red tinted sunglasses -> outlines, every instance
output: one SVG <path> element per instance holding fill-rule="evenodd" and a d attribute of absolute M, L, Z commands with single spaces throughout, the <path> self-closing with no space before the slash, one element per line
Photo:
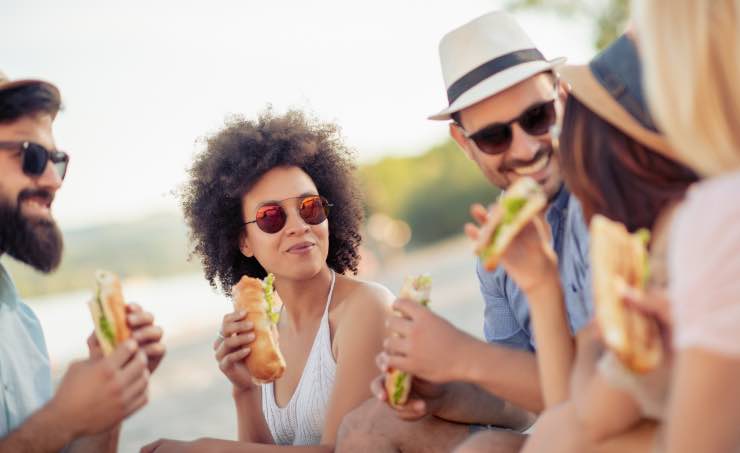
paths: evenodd
<path fill-rule="evenodd" d="M 273 234 L 278 232 L 283 229 L 287 221 L 287 214 L 286 209 L 282 206 L 286 201 L 295 200 L 300 217 L 309 225 L 318 225 L 327 219 L 329 214 L 329 208 L 334 206 L 323 197 L 318 195 L 310 195 L 306 196 L 289 198 L 276 203 L 269 203 L 262 206 L 257 211 L 255 220 L 245 222 L 244 225 L 255 223 L 264 233 Z"/>

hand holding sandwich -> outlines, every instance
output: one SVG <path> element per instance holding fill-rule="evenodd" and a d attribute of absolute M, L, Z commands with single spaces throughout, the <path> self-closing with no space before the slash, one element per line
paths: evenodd
<path fill-rule="evenodd" d="M 286 367 L 285 361 L 279 348 L 277 328 L 282 301 L 274 288 L 274 274 L 269 274 L 263 279 L 243 276 L 232 289 L 234 312 L 225 316 L 223 321 L 219 339 L 213 344 L 220 369 L 233 382 L 236 392 L 251 390 L 255 385 L 274 381 L 282 376 Z"/>
<path fill-rule="evenodd" d="M 398 416 L 403 420 L 412 421 L 420 419 L 426 416 L 435 414 L 444 405 L 443 400 L 447 392 L 444 384 L 435 384 L 414 376 L 410 388 L 411 390 L 405 403 L 401 405 L 391 405 L 395 410 Z M 389 355 L 385 352 L 380 352 L 376 358 L 376 364 L 381 372 L 371 383 L 371 392 L 377 399 L 385 403 L 389 403 L 388 392 L 387 393 L 385 382 L 389 368 L 388 363 Z"/>
<path fill-rule="evenodd" d="M 460 351 L 464 351 L 472 343 L 476 342 L 476 339 L 460 330 L 443 318 L 415 302 L 404 299 L 397 299 L 392 307 L 401 313 L 402 317 L 394 316 L 389 319 L 388 326 L 391 333 L 384 343 L 384 349 L 388 356 L 387 365 L 392 368 L 398 368 L 430 382 L 443 383 L 463 379 L 466 375 L 466 363 L 455 360 L 461 357 Z"/>
<path fill-rule="evenodd" d="M 49 406 L 52 413 L 56 414 L 59 425 L 68 424 L 71 436 L 70 440 L 81 436 L 99 433 L 111 428 L 146 404 L 148 400 L 148 386 L 149 374 L 146 355 L 137 345 L 135 341 L 129 339 L 117 346 L 108 356 L 80 361 L 71 364 Z"/>
<path fill-rule="evenodd" d="M 95 271 L 96 288 L 93 299 L 87 303 L 91 314 L 94 326 L 94 331 L 87 341 L 91 359 L 110 355 L 114 349 L 128 339 L 133 338 L 139 345 L 146 356 L 149 372 L 153 372 L 158 366 L 165 354 L 166 349 L 161 342 L 163 332 L 160 327 L 154 325 L 154 318 L 152 314 L 144 311 L 138 304 L 126 304 L 123 294 L 121 281 L 115 273 L 103 270 Z"/>
<path fill-rule="evenodd" d="M 163 334 L 162 328 L 154 324 L 154 316 L 149 312 L 144 311 L 140 305 L 133 303 L 126 305 L 127 319 L 128 326 L 131 330 L 131 335 L 145 354 L 147 358 L 149 372 L 153 373 L 158 367 L 165 355 L 166 351 L 165 345 L 161 342 Z M 99 341 L 94 330 L 87 339 L 88 352 L 91 359 L 103 358 L 104 354 Z"/>
<path fill-rule="evenodd" d="M 246 364 L 246 359 L 251 351 L 251 344 L 255 341 L 254 326 L 252 322 L 248 320 L 246 311 L 236 311 L 224 316 L 221 329 L 224 339 L 218 338 L 214 343 L 215 357 L 221 370 L 232 383 L 235 391 L 247 391 L 256 386 Z"/>
<path fill-rule="evenodd" d="M 514 280 L 522 291 L 528 293 L 535 289 L 545 278 L 558 280 L 558 269 L 557 256 L 550 245 L 551 237 L 550 229 L 543 217 L 536 215 L 513 237 L 503 250 L 500 256 L 500 262 L 506 270 L 508 275 Z M 476 223 L 469 223 L 465 225 L 466 235 L 480 248 L 485 241 L 483 237 L 490 237 L 494 228 L 501 223 L 504 216 L 504 211 L 500 204 L 493 205 L 490 210 L 486 210 L 481 204 L 473 204 L 470 209 L 471 215 Z M 487 270 L 494 270 L 495 266 L 488 266 Z"/>

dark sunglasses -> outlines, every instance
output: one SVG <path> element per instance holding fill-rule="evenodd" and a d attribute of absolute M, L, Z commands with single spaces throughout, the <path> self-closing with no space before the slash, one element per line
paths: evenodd
<path fill-rule="evenodd" d="M 0 141 L 0 149 L 20 151 L 22 155 L 22 168 L 25 174 L 33 177 L 37 177 L 43 174 L 49 161 L 51 161 L 60 177 L 63 180 L 66 174 L 67 168 L 69 161 L 69 156 L 66 152 L 55 150 L 48 150 L 43 146 L 39 144 L 27 141 L 23 142 L 17 141 Z"/>
<path fill-rule="evenodd" d="M 308 196 L 289 198 L 276 203 L 271 203 L 261 206 L 257 211 L 255 220 L 245 222 L 244 225 L 255 223 L 264 232 L 270 234 L 276 233 L 283 229 L 287 221 L 287 213 L 282 204 L 289 200 L 295 200 L 297 203 L 298 212 L 301 218 L 309 225 L 318 225 L 327 219 L 329 214 L 329 208 L 333 206 L 324 197 L 317 195 L 310 195 Z"/>
<path fill-rule="evenodd" d="M 469 135 L 464 135 L 469 139 L 473 141 L 482 152 L 491 155 L 497 155 L 506 152 L 509 148 L 512 142 L 513 136 L 512 125 L 517 122 L 523 130 L 528 134 L 534 136 L 538 136 L 546 134 L 555 123 L 557 118 L 555 106 L 555 100 L 552 100 L 536 104 L 528 108 L 517 117 L 505 123 L 497 123 L 489 125 L 478 131 Z"/>

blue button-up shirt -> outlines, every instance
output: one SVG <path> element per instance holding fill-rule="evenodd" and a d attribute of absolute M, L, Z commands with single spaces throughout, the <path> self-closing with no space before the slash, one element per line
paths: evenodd
<path fill-rule="evenodd" d="M 579 202 L 563 187 L 547 209 L 546 218 L 552 230 L 553 247 L 558 257 L 560 275 L 569 318 L 571 331 L 576 332 L 588 322 L 592 313 L 591 283 L 588 252 L 588 232 Z M 501 266 L 491 272 L 485 272 L 479 259 L 477 266 L 477 272 L 485 305 L 484 334 L 487 341 L 518 349 L 533 351 L 536 349 L 530 322 L 530 314 L 526 297 Z"/>
<path fill-rule="evenodd" d="M 19 299 L 14 284 L 4 267 L 0 263 L 0 438 L 4 436 L 24 422 L 28 416 L 45 404 L 52 397 L 52 387 L 50 367 L 46 345 L 40 324 L 32 310 Z"/>

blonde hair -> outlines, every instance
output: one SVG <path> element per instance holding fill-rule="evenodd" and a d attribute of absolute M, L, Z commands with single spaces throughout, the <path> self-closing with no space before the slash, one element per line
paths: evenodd
<path fill-rule="evenodd" d="M 644 63 L 644 74 L 649 103 L 658 124 L 668 137 L 684 162 L 703 175 L 712 175 L 740 169 L 740 26 L 740 0 L 634 0 L 632 7 Z"/>

